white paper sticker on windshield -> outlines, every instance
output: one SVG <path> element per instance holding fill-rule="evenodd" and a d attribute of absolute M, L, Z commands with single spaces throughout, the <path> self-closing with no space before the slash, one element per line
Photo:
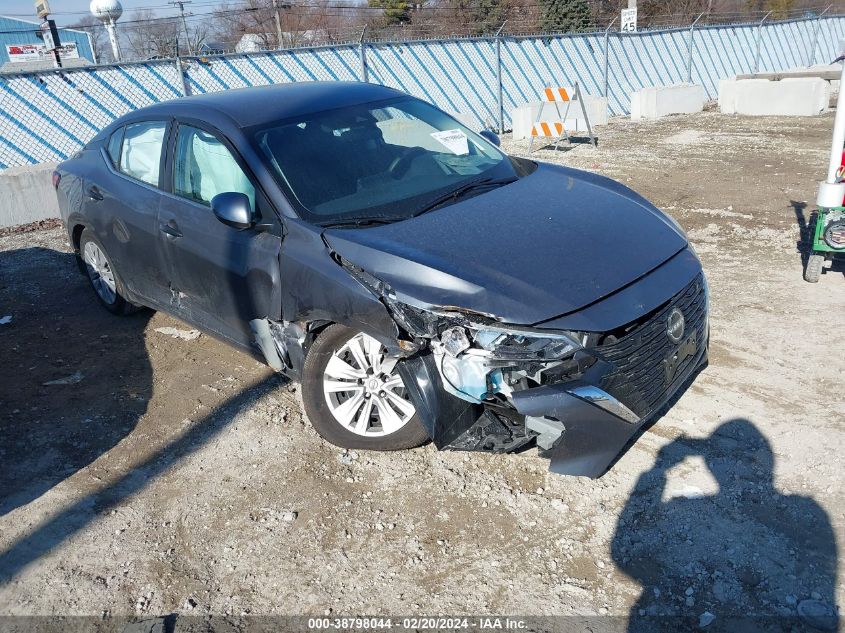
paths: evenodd
<path fill-rule="evenodd" d="M 460 156 L 469 154 L 468 141 L 467 136 L 459 129 L 440 131 L 431 133 L 432 137 L 443 145 L 454 154 Z"/>

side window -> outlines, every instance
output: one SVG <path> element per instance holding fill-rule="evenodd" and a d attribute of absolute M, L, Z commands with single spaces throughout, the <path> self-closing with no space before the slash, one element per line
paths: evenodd
<path fill-rule="evenodd" d="M 163 121 L 157 121 L 132 124 L 125 126 L 119 164 L 119 170 L 127 175 L 149 184 L 158 186 L 162 148 L 167 124 Z"/>
<path fill-rule="evenodd" d="M 118 168 L 120 160 L 121 146 L 123 138 L 124 128 L 120 127 L 112 133 L 108 141 L 107 150 L 109 156 L 114 167 Z"/>
<path fill-rule="evenodd" d="M 202 130 L 184 125 L 180 125 L 176 144 L 174 170 L 174 185 L 173 192 L 178 195 L 209 206 L 214 195 L 226 192 L 239 192 L 248 195 L 253 209 L 255 208 L 255 189 L 228 149 L 214 136 Z"/>

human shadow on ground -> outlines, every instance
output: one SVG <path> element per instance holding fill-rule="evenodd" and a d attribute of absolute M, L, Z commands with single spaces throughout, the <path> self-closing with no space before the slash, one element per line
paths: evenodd
<path fill-rule="evenodd" d="M 0 457 L 0 517 L 36 499 L 113 448 L 134 429 L 152 394 L 152 372 L 144 340 L 144 331 L 151 313 L 147 310 L 122 319 L 107 312 L 99 304 L 86 276 L 80 273 L 73 254 L 37 247 L 0 252 L 0 317 L 9 316 L 12 321 L 0 327 Z"/>
<path fill-rule="evenodd" d="M 617 567 L 642 586 L 642 594 L 630 610 L 628 632 L 693 630 L 705 624 L 707 631 L 793 631 L 838 630 L 835 602 L 837 551 L 832 525 L 826 513 L 812 498 L 780 493 L 773 484 L 774 454 L 765 436 L 747 419 L 733 419 L 722 424 L 710 437 L 700 440 L 681 437 L 661 449 L 653 467 L 640 477 L 618 521 L 611 552 Z M 676 491 L 680 496 L 667 500 L 667 472 L 688 457 L 702 457 L 719 488 L 712 496 L 690 487 Z"/>

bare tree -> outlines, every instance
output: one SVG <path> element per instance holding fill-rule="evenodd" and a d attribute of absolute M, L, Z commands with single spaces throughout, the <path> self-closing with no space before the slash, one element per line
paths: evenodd
<path fill-rule="evenodd" d="M 236 43 L 241 40 L 244 35 L 252 35 L 259 43 L 260 48 L 271 48 L 277 45 L 277 39 L 271 0 L 244 0 L 233 4 L 224 1 L 214 15 L 213 22 L 213 28 L 216 38 Z"/>
<path fill-rule="evenodd" d="M 182 24 L 175 18 L 159 18 L 151 9 L 141 9 L 136 11 L 125 21 L 120 30 L 126 43 L 127 52 L 136 59 L 144 59 L 164 57 L 171 57 L 175 55 L 178 32 Z"/>
<path fill-rule="evenodd" d="M 237 43 L 245 36 L 249 36 L 260 48 L 288 48 L 300 46 L 332 43 L 348 40 L 352 33 L 360 31 L 366 21 L 361 6 L 350 0 L 277 0 L 277 10 L 273 6 L 272 0 L 243 0 L 236 5 L 224 3 L 214 15 L 214 37 L 223 41 Z M 281 37 L 276 26 L 275 13 L 278 9 Z"/>
<path fill-rule="evenodd" d="M 95 61 L 98 63 L 106 63 L 114 61 L 112 53 L 105 30 L 101 22 L 97 19 L 90 15 L 83 17 L 75 23 L 69 26 L 68 28 L 84 31 L 90 35 L 90 39 L 95 59 L 90 61 Z"/>

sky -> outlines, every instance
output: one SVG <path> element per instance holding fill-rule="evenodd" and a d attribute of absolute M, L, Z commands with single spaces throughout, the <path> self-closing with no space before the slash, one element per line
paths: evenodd
<path fill-rule="evenodd" d="M 49 0 L 53 18 L 58 24 L 72 23 L 88 13 L 90 0 Z M 0 15 L 35 20 L 34 4 L 33 0 L 0 0 Z M 121 0 L 125 12 L 140 7 L 152 7 L 161 12 L 169 15 L 173 8 L 167 5 L 167 0 Z M 202 3 L 207 5 L 207 0 Z"/>

